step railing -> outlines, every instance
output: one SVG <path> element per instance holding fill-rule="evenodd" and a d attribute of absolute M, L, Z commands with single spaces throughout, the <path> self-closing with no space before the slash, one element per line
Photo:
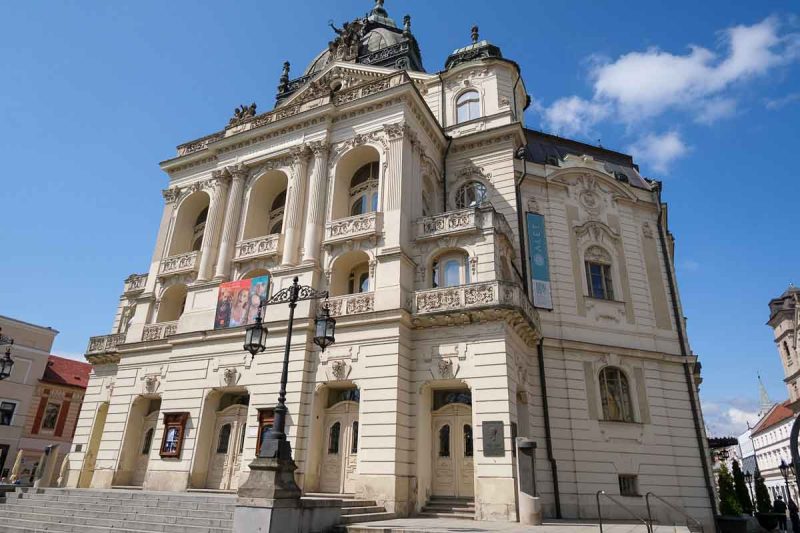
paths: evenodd
<path fill-rule="evenodd" d="M 602 519 L 602 515 L 600 501 L 600 496 L 604 496 L 616 505 L 624 510 L 630 515 L 643 524 L 646 528 L 647 533 L 653 533 L 651 523 L 637 514 L 627 506 L 602 490 L 596 492 L 596 497 L 598 516 L 598 521 L 601 533 L 604 532 Z"/>
<path fill-rule="evenodd" d="M 650 500 L 649 500 L 651 496 L 655 498 L 668 507 L 684 516 L 687 520 L 686 525 L 688 529 L 690 527 L 689 522 L 691 521 L 698 529 L 698 531 L 703 532 L 703 527 L 701 523 L 690 515 L 683 509 L 672 504 L 656 494 L 649 492 L 645 496 L 646 506 L 648 515 L 648 519 L 652 528 L 653 520 L 651 511 Z"/>

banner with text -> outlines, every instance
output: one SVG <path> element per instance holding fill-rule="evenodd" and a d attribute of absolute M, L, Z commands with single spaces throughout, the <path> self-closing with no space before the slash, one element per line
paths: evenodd
<path fill-rule="evenodd" d="M 551 292 L 548 254 L 543 215 L 528 212 L 527 217 L 527 224 L 530 272 L 532 283 L 534 306 L 549 309 L 553 308 Z"/>
<path fill-rule="evenodd" d="M 269 275 L 220 284 L 216 310 L 214 330 L 245 325 L 254 323 L 262 299 L 266 298 L 269 285 Z"/>

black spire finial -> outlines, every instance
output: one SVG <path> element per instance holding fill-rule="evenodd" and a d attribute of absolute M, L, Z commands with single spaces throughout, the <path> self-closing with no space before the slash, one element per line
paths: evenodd
<path fill-rule="evenodd" d="M 411 16 L 409 15 L 405 15 L 403 20 L 404 28 L 403 33 L 407 35 L 411 33 Z"/>
<path fill-rule="evenodd" d="M 282 74 L 279 80 L 278 92 L 281 93 L 285 92 L 288 88 L 289 77 L 290 67 L 290 62 L 286 60 L 283 64 Z"/>
<path fill-rule="evenodd" d="M 473 25 L 471 29 L 471 36 L 473 44 L 477 43 L 479 39 L 479 28 L 477 25 Z"/>

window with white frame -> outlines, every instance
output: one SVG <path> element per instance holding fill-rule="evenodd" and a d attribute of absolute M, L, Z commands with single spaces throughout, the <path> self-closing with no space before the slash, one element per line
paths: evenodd
<path fill-rule="evenodd" d="M 472 207 L 477 207 L 487 201 L 487 188 L 482 182 L 472 180 L 466 183 L 459 188 L 456 194 L 456 209 L 464 209 Z"/>
<path fill-rule="evenodd" d="M 433 288 L 442 288 L 462 285 L 471 283 L 469 256 L 464 252 L 449 252 L 438 257 L 433 261 L 432 268 L 432 282 Z"/>
<path fill-rule="evenodd" d="M 611 421 L 630 422 L 634 421 L 629 383 L 626 375 L 620 368 L 609 366 L 602 369 L 599 375 L 599 382 L 604 419 Z"/>
<path fill-rule="evenodd" d="M 350 216 L 355 216 L 377 211 L 378 204 L 379 162 L 373 162 L 365 165 L 358 169 L 351 180 L 350 187 Z"/>
<path fill-rule="evenodd" d="M 456 122 L 461 123 L 476 119 L 480 117 L 480 97 L 478 91 L 474 90 L 469 90 L 458 96 L 456 103 Z"/>
<path fill-rule="evenodd" d="M 14 414 L 17 406 L 16 402 L 8 401 L 0 401 L 0 426 L 10 426 L 12 423 Z"/>
<path fill-rule="evenodd" d="M 604 249 L 598 246 L 590 246 L 585 253 L 585 268 L 588 296 L 595 298 L 607 300 L 614 300 L 614 294 L 612 278 L 611 257 Z"/>

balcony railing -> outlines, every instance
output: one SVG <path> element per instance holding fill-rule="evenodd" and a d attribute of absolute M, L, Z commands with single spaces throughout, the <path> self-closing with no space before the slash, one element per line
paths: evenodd
<path fill-rule="evenodd" d="M 368 313 L 374 311 L 374 293 L 369 292 L 330 298 L 328 301 L 330 315 L 336 317 Z"/>
<path fill-rule="evenodd" d="M 176 333 L 178 322 L 174 321 L 175 322 L 166 322 L 147 325 L 144 328 L 142 337 L 142 341 L 151 341 L 163 339 Z"/>
<path fill-rule="evenodd" d="M 326 232 L 325 243 L 341 241 L 365 239 L 379 235 L 382 228 L 382 213 L 378 212 L 374 212 L 361 215 L 335 220 L 326 224 Z"/>
<path fill-rule="evenodd" d="M 281 254 L 283 249 L 283 234 L 272 234 L 265 236 L 241 241 L 237 242 L 234 260 L 236 262 L 240 262 L 255 258 L 267 257 Z"/>
<path fill-rule="evenodd" d="M 417 316 L 431 315 L 441 313 L 462 312 L 477 309 L 514 309 L 519 311 L 538 333 L 540 329 L 539 315 L 520 286 L 514 283 L 499 281 L 491 281 L 437 289 L 416 291 L 412 312 Z"/>
<path fill-rule="evenodd" d="M 502 214 L 496 212 L 491 205 L 486 204 L 480 207 L 457 210 L 422 218 L 416 221 L 416 240 L 420 241 L 458 234 L 475 232 L 493 228 L 497 231 L 505 234 L 510 240 L 513 235 L 510 227 Z"/>
<path fill-rule="evenodd" d="M 126 335 L 123 333 L 119 334 L 115 334 L 90 337 L 86 353 L 86 355 L 96 355 L 115 352 L 118 345 L 125 342 Z"/>
<path fill-rule="evenodd" d="M 168 276 L 188 272 L 193 272 L 197 270 L 198 266 L 199 251 L 194 251 L 178 255 L 167 257 L 161 261 L 159 271 L 159 277 Z"/>
<path fill-rule="evenodd" d="M 125 279 L 124 292 L 127 294 L 141 291 L 145 288 L 148 278 L 148 274 L 132 274 L 127 278 Z"/>

